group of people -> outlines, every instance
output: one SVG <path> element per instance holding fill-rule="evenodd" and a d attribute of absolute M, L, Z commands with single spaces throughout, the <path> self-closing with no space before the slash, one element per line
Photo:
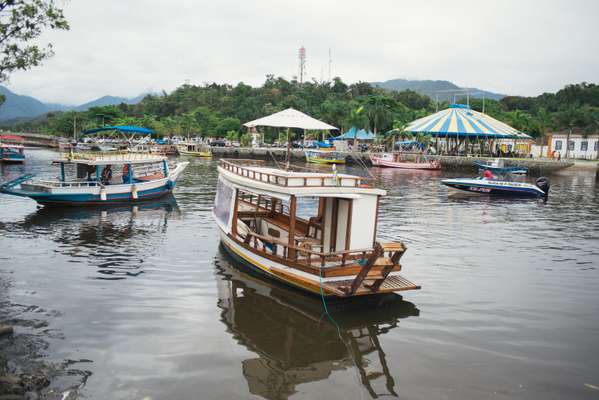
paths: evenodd
<path fill-rule="evenodd" d="M 112 167 L 109 163 L 102 170 L 100 174 L 100 183 L 103 185 L 107 185 L 111 184 L 112 179 L 113 175 Z M 124 163 L 122 173 L 122 179 L 124 184 L 131 183 L 131 175 L 129 170 L 130 166 Z M 94 181 L 95 179 L 96 166 L 91 165 L 87 167 L 87 181 Z"/>

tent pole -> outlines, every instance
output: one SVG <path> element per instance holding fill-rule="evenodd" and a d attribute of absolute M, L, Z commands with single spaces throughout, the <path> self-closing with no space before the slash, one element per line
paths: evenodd
<path fill-rule="evenodd" d="M 286 170 L 289 170 L 290 164 L 291 149 L 290 134 L 290 128 L 287 128 L 287 155 Z"/>

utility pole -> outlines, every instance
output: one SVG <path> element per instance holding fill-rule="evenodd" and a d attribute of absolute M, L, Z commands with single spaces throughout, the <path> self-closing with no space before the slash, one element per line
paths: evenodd
<path fill-rule="evenodd" d="M 73 143 L 75 143 L 77 142 L 76 131 L 76 115 L 74 115 L 73 122 Z"/>

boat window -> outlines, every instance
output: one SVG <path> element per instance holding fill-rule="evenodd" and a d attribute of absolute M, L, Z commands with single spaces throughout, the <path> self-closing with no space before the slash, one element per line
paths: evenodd
<path fill-rule="evenodd" d="M 569 141 L 568 144 L 568 150 L 574 150 L 575 148 L 575 142 L 573 141 Z"/>
<path fill-rule="evenodd" d="M 562 150 L 562 140 L 557 140 L 555 143 L 555 150 Z"/>
<path fill-rule="evenodd" d="M 581 142 L 581 146 L 580 150 L 583 151 L 587 151 L 588 149 L 588 141 L 583 141 Z"/>
<path fill-rule="evenodd" d="M 217 186 L 217 191 L 215 199 L 215 203 L 214 212 L 217 219 L 224 224 L 228 224 L 230 216 L 230 210 L 231 200 L 233 196 L 233 189 L 219 180 Z"/>
<path fill-rule="evenodd" d="M 311 217 L 318 216 L 319 198 L 313 197 L 298 197 L 296 204 L 296 217 L 301 218 L 307 220 Z M 286 209 L 288 210 L 289 202 L 287 201 L 283 201 Z"/>
<path fill-rule="evenodd" d="M 599 144 L 599 140 L 597 141 L 595 141 L 594 147 L 594 151 L 597 151 L 598 149 Z"/>

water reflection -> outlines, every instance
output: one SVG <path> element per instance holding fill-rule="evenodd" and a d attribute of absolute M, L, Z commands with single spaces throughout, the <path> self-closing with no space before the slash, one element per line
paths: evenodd
<path fill-rule="evenodd" d="M 218 282 L 218 307 L 222 309 L 221 320 L 237 341 L 258 356 L 242 361 L 242 372 L 248 383 L 249 391 L 266 399 L 286 399 L 295 393 L 298 384 L 328 379 L 334 371 L 356 368 L 359 373 L 361 383 L 373 399 L 385 395 L 397 396 L 395 380 L 378 337 L 398 327 L 399 319 L 419 315 L 419 310 L 411 303 L 394 294 L 366 299 L 358 299 L 349 304 L 345 302 L 329 302 L 329 309 L 335 321 L 330 321 L 323 312 L 323 306 L 320 298 L 308 296 L 287 287 L 266 281 L 259 277 L 240 271 L 231 259 L 220 251 L 217 261 L 218 270 L 223 279 Z"/>
<path fill-rule="evenodd" d="M 31 234 L 51 239 L 58 244 L 57 252 L 72 258 L 71 262 L 80 263 L 95 266 L 99 274 L 93 278 L 115 280 L 138 275 L 144 272 L 143 266 L 145 260 L 165 237 L 170 218 L 181 214 L 174 196 L 168 196 L 161 200 L 133 205 L 66 208 L 42 207 L 19 222 L 0 224 L 0 232 L 15 237 L 31 238 Z"/>

